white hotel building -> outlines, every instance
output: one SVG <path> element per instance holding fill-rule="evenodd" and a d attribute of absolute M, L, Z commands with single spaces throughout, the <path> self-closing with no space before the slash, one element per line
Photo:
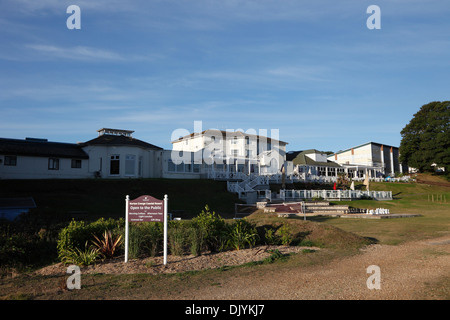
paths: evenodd
<path fill-rule="evenodd" d="M 407 172 L 398 162 L 398 148 L 372 142 L 338 152 L 328 157 L 316 150 L 310 150 L 286 154 L 286 142 L 279 140 L 276 133 L 269 137 L 255 132 L 207 130 L 190 134 L 172 141 L 172 150 L 167 150 L 132 137 L 135 131 L 103 128 L 98 131 L 98 137 L 82 143 L 66 143 L 50 142 L 45 139 L 27 138 L 23 140 L 0 138 L 0 179 L 26 179 L 125 178 L 161 178 L 194 179 L 206 178 L 225 180 L 242 180 L 247 176 L 252 178 L 259 177 L 261 181 L 280 179 L 282 170 L 290 180 L 297 174 L 296 179 L 300 178 L 299 174 L 303 174 L 305 182 L 309 175 L 321 178 L 326 177 L 330 180 L 335 179 L 338 172 L 344 172 L 355 178 L 361 178 L 367 174 L 371 177 L 378 177 L 396 172 Z"/>
<path fill-rule="evenodd" d="M 260 135 L 252 134 L 239 131 L 206 130 L 199 133 L 195 133 L 182 137 L 172 142 L 173 147 L 171 151 L 165 151 L 164 162 L 164 176 L 169 177 L 177 177 L 177 173 L 181 173 L 180 177 L 188 175 L 199 175 L 200 177 L 217 178 L 221 178 L 234 177 L 236 173 L 262 175 L 268 175 L 278 173 L 285 162 L 286 148 L 286 142 Z"/>

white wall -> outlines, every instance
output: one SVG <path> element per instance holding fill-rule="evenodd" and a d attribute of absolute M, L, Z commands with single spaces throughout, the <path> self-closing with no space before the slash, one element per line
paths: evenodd
<path fill-rule="evenodd" d="M 83 148 L 85 152 L 89 154 L 89 171 L 93 176 L 96 171 L 101 171 L 101 178 L 156 178 L 161 177 L 161 171 L 162 151 L 146 149 L 135 146 L 115 146 L 91 145 Z M 111 156 L 118 156 L 119 164 L 119 174 L 111 174 Z"/>
<path fill-rule="evenodd" d="M 87 159 L 81 159 L 81 168 L 71 168 L 72 163 L 72 159 L 68 158 L 59 158 L 59 170 L 49 170 L 49 158 L 45 157 L 23 156 L 17 155 L 17 161 L 16 166 L 5 166 L 4 155 L 0 155 L 1 162 L 0 167 L 0 179 L 54 179 L 58 178 L 65 179 L 88 178 L 94 177 L 88 170 L 89 164 Z"/>
<path fill-rule="evenodd" d="M 357 148 L 353 148 L 353 155 L 352 153 L 352 149 L 346 151 L 341 153 L 337 154 L 337 159 L 335 159 L 335 155 L 328 156 L 328 160 L 336 162 L 340 164 L 356 164 L 368 166 L 373 166 L 372 155 L 372 144 L 368 144 Z"/>

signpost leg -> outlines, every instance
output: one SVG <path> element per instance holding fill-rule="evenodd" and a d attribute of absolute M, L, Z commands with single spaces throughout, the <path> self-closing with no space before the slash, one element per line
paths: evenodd
<path fill-rule="evenodd" d="M 167 237 L 168 213 L 168 197 L 166 194 L 164 197 L 164 265 L 168 264 L 167 263 Z"/>
<path fill-rule="evenodd" d="M 126 196 L 126 201 L 125 226 L 125 264 L 128 260 L 128 251 L 129 233 L 129 228 L 128 211 L 129 195 Z"/>

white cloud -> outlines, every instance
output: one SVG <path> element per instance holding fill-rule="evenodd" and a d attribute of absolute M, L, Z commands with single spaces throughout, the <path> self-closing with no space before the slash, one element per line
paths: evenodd
<path fill-rule="evenodd" d="M 78 46 L 65 48 L 52 45 L 29 44 L 28 47 L 40 53 L 45 56 L 53 58 L 61 58 L 75 60 L 93 60 L 100 61 L 104 60 L 113 61 L 124 61 L 125 59 L 123 56 L 114 52 L 106 50 L 90 47 L 82 46 Z"/>

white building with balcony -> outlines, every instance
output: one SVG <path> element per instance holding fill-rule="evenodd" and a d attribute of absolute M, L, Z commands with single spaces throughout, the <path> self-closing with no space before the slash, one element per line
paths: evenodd
<path fill-rule="evenodd" d="M 240 174 L 251 175 L 269 175 L 279 173 L 285 163 L 286 147 L 287 143 L 275 138 L 239 131 L 227 131 L 210 129 L 197 133 L 193 133 L 172 141 L 172 151 L 166 150 L 163 159 L 163 176 L 168 177 L 194 177 L 192 176 L 228 179 Z"/>

